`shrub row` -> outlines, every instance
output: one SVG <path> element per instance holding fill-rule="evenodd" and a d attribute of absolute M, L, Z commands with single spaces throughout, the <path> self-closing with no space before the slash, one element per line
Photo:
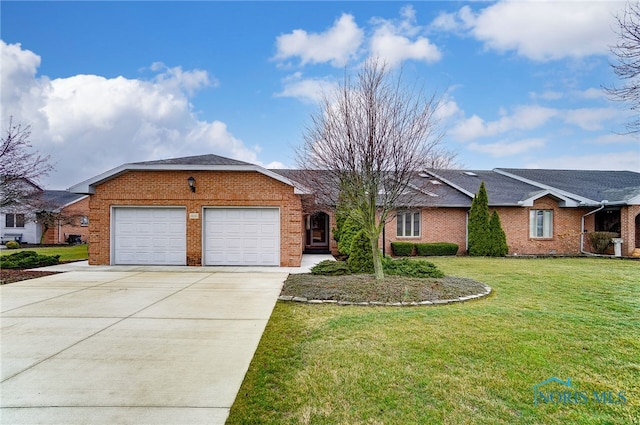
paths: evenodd
<path fill-rule="evenodd" d="M 419 259 L 411 260 L 406 258 L 398 259 L 392 259 L 387 257 L 383 259 L 383 268 L 386 275 L 391 275 L 422 278 L 436 278 L 443 277 L 445 274 L 432 263 L 426 260 Z M 372 271 L 352 271 L 347 263 L 342 261 L 324 260 L 311 269 L 311 274 L 318 275 L 337 276 L 342 275 L 362 273 L 372 273 Z"/>
<path fill-rule="evenodd" d="M 23 251 L 15 253 L 6 256 L 0 257 L 0 267 L 6 269 L 24 269 L 54 265 L 59 264 L 59 255 L 50 256 L 38 254 L 34 251 Z"/>
<path fill-rule="evenodd" d="M 437 256 L 456 255 L 458 250 L 458 245 L 454 243 L 441 242 L 433 243 L 422 243 L 400 242 L 392 242 L 391 244 L 392 250 L 394 255 L 403 257 L 415 255 L 414 252 L 415 247 L 415 253 L 419 256 Z"/>

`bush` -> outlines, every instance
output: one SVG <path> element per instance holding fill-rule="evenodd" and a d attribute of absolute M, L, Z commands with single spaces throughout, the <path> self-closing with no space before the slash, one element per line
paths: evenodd
<path fill-rule="evenodd" d="M 349 270 L 353 273 L 360 273 L 369 274 L 374 273 L 373 257 L 370 239 L 363 230 L 360 230 L 353 239 L 351 247 L 351 252 L 348 261 Z"/>
<path fill-rule="evenodd" d="M 502 227 L 500 219 L 497 211 L 493 211 L 490 220 L 489 225 L 490 247 L 488 255 L 494 257 L 504 257 L 508 252 L 508 247 L 506 239 L 506 235 Z"/>
<path fill-rule="evenodd" d="M 391 242 L 391 246 L 394 256 L 411 256 L 413 253 L 414 243 L 408 242 Z"/>
<path fill-rule="evenodd" d="M 420 259 L 412 259 L 404 258 L 395 260 L 387 257 L 383 261 L 383 268 L 386 275 L 393 275 L 422 278 L 437 278 L 444 277 L 444 273 L 440 270 L 432 263 L 426 260 Z"/>
<path fill-rule="evenodd" d="M 612 243 L 611 239 L 618 237 L 618 234 L 613 232 L 594 232 L 587 234 L 592 247 L 598 254 L 603 254 L 606 250 L 608 246 Z"/>
<path fill-rule="evenodd" d="M 342 275 L 346 275 L 350 274 L 349 268 L 346 262 L 342 261 L 324 260 L 311 268 L 311 273 L 315 275 L 337 276 Z"/>
<path fill-rule="evenodd" d="M 420 243 L 416 244 L 416 251 L 418 256 L 441 256 L 456 255 L 458 251 L 458 245 L 454 243 L 440 242 L 436 243 Z"/>
<path fill-rule="evenodd" d="M 22 251 L 6 256 L 0 257 L 0 267 L 7 269 L 25 269 L 37 267 L 41 267 L 59 264 L 59 255 L 50 256 L 37 254 L 35 251 Z"/>
<path fill-rule="evenodd" d="M 360 229 L 360 228 L 352 217 L 348 217 L 344 222 L 340 230 L 340 234 L 338 244 L 338 250 L 341 254 L 349 256 L 351 252 L 351 248 L 352 242 L 354 238 Z"/>
<path fill-rule="evenodd" d="M 16 249 L 20 247 L 20 244 L 16 241 L 7 241 L 5 245 L 7 249 Z"/>

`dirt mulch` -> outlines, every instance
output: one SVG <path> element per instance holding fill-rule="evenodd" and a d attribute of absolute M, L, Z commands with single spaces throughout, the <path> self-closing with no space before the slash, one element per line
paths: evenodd
<path fill-rule="evenodd" d="M 44 271 L 37 271 L 21 269 L 2 269 L 0 272 L 0 285 L 12 283 L 20 281 L 32 279 L 50 275 L 57 274 L 60 272 Z"/>

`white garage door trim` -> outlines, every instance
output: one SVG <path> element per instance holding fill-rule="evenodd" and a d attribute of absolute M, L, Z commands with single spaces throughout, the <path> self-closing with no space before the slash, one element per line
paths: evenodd
<path fill-rule="evenodd" d="M 222 265 L 257 266 L 280 266 L 280 208 L 276 207 L 205 207 L 203 211 L 203 264 L 211 266 Z"/>
<path fill-rule="evenodd" d="M 111 264 L 116 265 L 186 265 L 186 208 L 182 207 L 164 206 L 160 207 L 150 206 L 114 206 L 111 210 Z"/>

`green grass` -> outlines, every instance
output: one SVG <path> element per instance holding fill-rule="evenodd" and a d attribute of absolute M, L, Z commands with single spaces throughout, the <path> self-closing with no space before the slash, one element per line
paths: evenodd
<path fill-rule="evenodd" d="M 227 424 L 624 424 L 640 424 L 640 262 L 603 259 L 498 259 L 441 257 L 430 259 L 447 274 L 475 279 L 491 286 L 495 292 L 489 297 L 478 301 L 435 307 L 346 307 L 278 302 L 230 414 Z M 574 391 L 585 391 L 591 399 L 587 404 L 533 404 L 533 386 L 553 376 L 571 380 Z M 599 404 L 593 399 L 592 391 L 626 391 L 626 404 Z M 546 390 L 565 390 L 557 384 L 549 384 Z"/>
<path fill-rule="evenodd" d="M 41 255 L 60 255 L 60 261 L 62 262 L 86 260 L 88 259 L 88 244 L 81 244 L 77 245 L 62 245 L 54 247 L 32 248 L 23 248 L 10 250 L 8 249 L 4 249 L 0 251 L 0 256 L 3 256 L 22 251 L 34 251 Z"/>

